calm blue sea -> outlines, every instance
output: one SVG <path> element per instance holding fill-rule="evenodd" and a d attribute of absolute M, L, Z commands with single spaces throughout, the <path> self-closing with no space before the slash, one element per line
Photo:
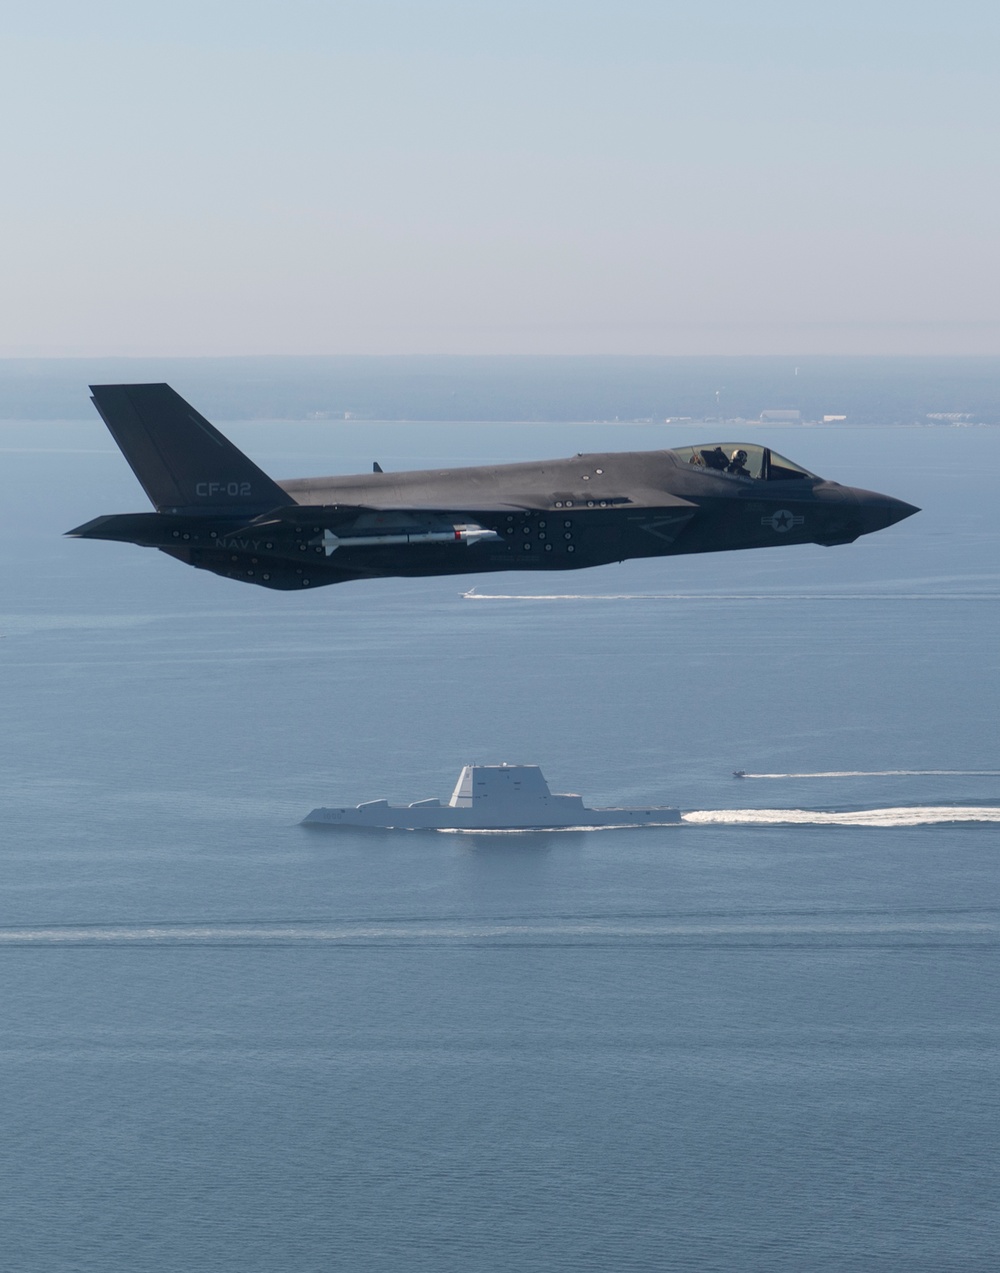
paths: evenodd
<path fill-rule="evenodd" d="M 0 423 L 0 809 L 0 1265 L 20 1273 L 215 1273 L 556 1270 L 993 1271 L 1000 1247 L 1000 1024 L 1000 835 L 988 821 L 920 825 L 919 808 L 1000 806 L 1000 572 L 996 504 L 1000 428 L 768 428 L 752 432 L 809 469 L 922 505 L 921 515 L 845 548 L 804 547 L 635 563 L 578 573 L 373 582 L 287 596 L 199 574 L 147 549 L 61 539 L 61 532 L 97 514 L 145 509 L 145 497 L 96 417 L 91 423 Z M 226 431 L 275 477 L 547 456 L 710 440 L 705 426 L 255 423 Z M 699 818 L 675 828 L 520 836 L 393 835 L 309 832 L 296 823 L 315 804 L 445 796 L 468 760 L 541 763 L 554 788 L 579 792 L 591 803 L 676 803 Z M 771 825 L 756 809 L 793 810 L 794 825 Z M 864 810 L 876 826 L 823 819 Z"/>

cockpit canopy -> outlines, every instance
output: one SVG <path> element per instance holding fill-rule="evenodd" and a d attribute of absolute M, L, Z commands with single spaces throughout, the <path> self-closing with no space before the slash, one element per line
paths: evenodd
<path fill-rule="evenodd" d="M 677 448 L 672 452 L 680 462 L 746 479 L 761 481 L 799 480 L 818 477 L 764 446 L 741 443 L 723 443 Z"/>

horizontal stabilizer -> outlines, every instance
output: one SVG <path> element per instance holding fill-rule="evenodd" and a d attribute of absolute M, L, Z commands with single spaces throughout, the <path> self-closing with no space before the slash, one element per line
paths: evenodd
<path fill-rule="evenodd" d="M 156 509 L 169 512 L 230 510 L 251 513 L 295 501 L 167 384 L 91 385 L 93 402 Z"/>
<path fill-rule="evenodd" d="M 214 538 L 209 529 L 230 526 L 234 523 L 218 517 L 209 520 L 204 517 L 157 513 L 135 513 L 100 516 L 67 532 L 68 537 L 98 539 L 160 547 L 176 541 L 183 543 Z"/>

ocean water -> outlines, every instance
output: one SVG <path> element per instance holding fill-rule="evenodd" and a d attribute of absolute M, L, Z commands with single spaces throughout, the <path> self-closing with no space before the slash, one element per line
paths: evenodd
<path fill-rule="evenodd" d="M 768 442 L 809 469 L 920 504 L 921 515 L 845 548 L 804 547 L 631 563 L 584 572 L 368 582 L 285 596 L 220 580 L 136 547 L 65 540 L 59 533 L 96 514 L 145 508 L 139 487 L 98 420 L 0 425 L 0 681 L 2 685 L 0 885 L 0 1265 L 15 1270 L 145 1273 L 352 1270 L 993 1270 L 1000 1241 L 998 1054 L 1000 717 L 1000 578 L 995 495 L 1000 429 L 769 429 Z M 276 477 L 544 456 L 697 442 L 705 427 L 253 422 L 226 431 Z M 309 832 L 297 822 L 315 804 L 445 796 L 467 760 L 541 763 L 554 788 L 581 792 L 589 803 L 679 803 L 688 816 L 677 828 L 509 836 Z"/>

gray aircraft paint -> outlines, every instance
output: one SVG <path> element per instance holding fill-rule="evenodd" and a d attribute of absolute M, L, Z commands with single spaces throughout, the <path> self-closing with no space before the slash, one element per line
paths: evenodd
<path fill-rule="evenodd" d="M 362 578 L 441 575 L 512 570 L 570 570 L 634 558 L 812 543 L 833 546 L 886 527 L 919 510 L 892 497 L 827 481 L 757 444 L 711 443 L 670 450 L 587 454 L 540 462 L 273 481 L 166 384 L 92 386 L 93 401 L 157 511 L 97 517 L 67 533 L 74 537 L 125 541 L 156 548 L 188 564 L 234 579 L 276 589 L 294 590 Z"/>

